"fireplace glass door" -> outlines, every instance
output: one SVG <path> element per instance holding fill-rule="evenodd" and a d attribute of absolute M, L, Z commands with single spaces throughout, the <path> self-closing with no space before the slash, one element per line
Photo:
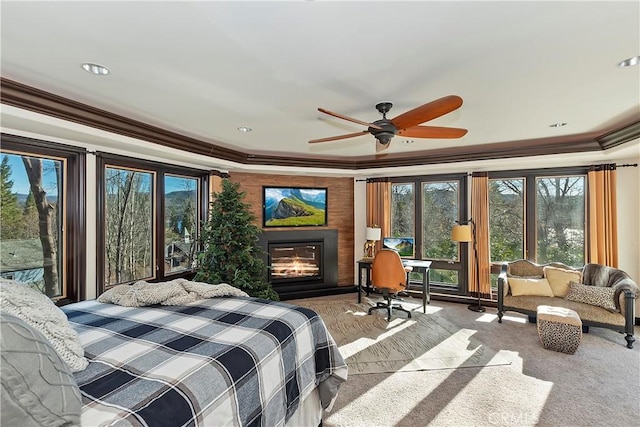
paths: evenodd
<path fill-rule="evenodd" d="M 294 282 L 322 279 L 322 242 L 297 242 L 295 243 L 281 243 L 269 244 L 270 274 L 270 283 L 276 283 Z"/>

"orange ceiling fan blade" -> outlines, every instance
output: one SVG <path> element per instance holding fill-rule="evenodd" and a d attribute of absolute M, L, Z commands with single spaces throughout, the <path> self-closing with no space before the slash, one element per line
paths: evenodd
<path fill-rule="evenodd" d="M 317 143 L 326 142 L 344 139 L 360 136 L 370 133 L 367 131 L 362 131 L 360 132 L 359 132 L 347 134 L 336 136 L 310 140 L 309 143 Z"/>
<path fill-rule="evenodd" d="M 461 106 L 463 102 L 461 97 L 454 95 L 449 95 L 415 108 L 398 116 L 390 121 L 400 130 L 413 127 L 425 122 L 436 118 L 455 110 Z"/>
<path fill-rule="evenodd" d="M 400 130 L 397 134 L 405 137 L 420 138 L 450 139 L 463 137 L 468 132 L 467 129 L 446 127 L 424 126 L 415 126 Z"/>
<path fill-rule="evenodd" d="M 379 126 L 372 123 L 365 122 L 363 121 L 346 116 L 321 108 L 318 108 L 318 111 L 344 120 L 350 121 L 354 123 L 360 124 L 367 127 L 371 127 L 371 128 L 380 130 L 383 129 Z"/>

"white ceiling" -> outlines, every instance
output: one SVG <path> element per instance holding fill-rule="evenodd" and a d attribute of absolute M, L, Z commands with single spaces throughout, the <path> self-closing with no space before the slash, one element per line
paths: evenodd
<path fill-rule="evenodd" d="M 492 2 L 327 2 L 323 1 L 259 2 L 99 2 L 1 1 L 1 64 L 3 77 L 156 126 L 241 152 L 345 158 L 375 154 L 375 141 L 372 135 L 319 144 L 308 144 L 308 140 L 364 130 L 362 126 L 322 114 L 316 110 L 320 107 L 368 122 L 381 118 L 373 106 L 380 101 L 394 102 L 389 118 L 451 93 L 465 100 L 461 108 L 426 124 L 469 129 L 467 136 L 454 140 L 415 139 L 410 145 L 397 135 L 386 153 L 405 153 L 453 146 L 524 140 L 593 132 L 640 118 L 640 66 L 619 68 L 617 62 L 640 54 L 640 1 Z M 82 62 L 100 63 L 112 70 L 108 76 L 96 77 L 81 69 Z M 249 133 L 238 132 L 239 125 L 254 129 Z M 567 122 L 564 128 L 549 127 L 556 122 Z"/>

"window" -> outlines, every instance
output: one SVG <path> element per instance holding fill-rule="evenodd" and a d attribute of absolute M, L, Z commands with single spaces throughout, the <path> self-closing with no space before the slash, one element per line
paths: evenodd
<path fill-rule="evenodd" d="M 153 184 L 155 180 L 153 172 L 123 169 L 107 165 L 105 173 L 105 245 L 105 285 L 107 286 L 139 280 L 154 278 L 153 262 L 154 258 L 153 221 Z"/>
<path fill-rule="evenodd" d="M 524 214 L 525 210 L 524 197 L 524 178 L 515 178 L 511 179 L 489 179 L 489 214 L 490 240 L 490 252 L 492 261 L 515 260 L 524 258 L 525 243 L 524 238 Z"/>
<path fill-rule="evenodd" d="M 451 240 L 451 228 L 459 216 L 460 194 L 459 189 L 460 185 L 459 181 L 450 180 L 438 182 L 426 182 L 422 184 L 423 211 L 422 226 L 422 258 L 442 262 L 461 259 L 458 252 L 459 245 Z M 436 265 L 433 265 L 430 278 L 435 283 L 440 283 L 444 285 L 457 287 L 459 283 L 458 272 L 447 268 L 440 268 Z"/>
<path fill-rule="evenodd" d="M 586 208 L 585 199 L 585 176 L 557 176 L 536 179 L 536 261 L 540 263 L 561 262 L 570 266 L 584 266 L 585 254 L 585 212 Z"/>
<path fill-rule="evenodd" d="M 205 194 L 207 173 L 151 162 L 146 162 L 105 154 L 99 154 L 99 168 L 102 172 L 100 198 L 102 207 L 98 224 L 103 227 L 100 233 L 101 242 L 98 246 L 99 259 L 104 261 L 98 266 L 102 274 L 98 285 L 101 290 L 118 284 L 131 283 L 139 280 L 158 281 L 193 274 L 192 269 L 198 236 L 198 225 L 204 216 L 207 198 Z"/>
<path fill-rule="evenodd" d="M 197 227 L 199 223 L 197 214 L 198 210 L 198 179 L 194 178 L 171 175 L 165 175 L 165 182 L 164 201 L 165 211 L 164 215 L 165 221 L 165 274 L 191 269 L 195 247 L 194 239 L 197 235 Z"/>
<path fill-rule="evenodd" d="M 460 213 L 466 211 L 466 174 L 449 176 L 431 176 L 394 178 L 392 183 L 391 200 L 391 237 L 414 236 L 416 244 L 416 258 L 433 261 L 430 271 L 430 282 L 434 289 L 447 293 L 464 293 L 466 286 L 466 265 L 460 262 L 466 255 L 466 245 L 458 245 L 450 239 L 451 229 L 456 220 L 460 220 Z M 421 279 L 417 275 L 416 280 Z"/>
<path fill-rule="evenodd" d="M 415 208 L 414 183 L 393 183 L 391 189 L 391 221 L 392 225 L 391 230 L 391 236 L 386 237 L 413 237 L 415 234 Z"/>
<path fill-rule="evenodd" d="M 0 179 L 1 201 L 0 235 L 1 255 L 0 276 L 25 283 L 50 297 L 60 304 L 78 301 L 83 290 L 79 284 L 84 282 L 84 256 L 85 238 L 84 221 L 80 220 L 85 203 L 84 191 L 80 191 L 84 175 L 85 156 L 81 150 L 43 141 L 3 134 L 2 138 L 1 173 Z"/>
<path fill-rule="evenodd" d="M 582 266 L 585 258 L 586 168 L 560 168 L 519 171 L 491 172 L 489 178 L 489 229 L 491 262 L 496 263 L 524 258 L 540 263 L 556 261 L 572 266 Z M 392 236 L 399 237 L 413 231 L 416 241 L 416 258 L 431 260 L 430 281 L 435 291 L 443 293 L 465 294 L 467 287 L 467 263 L 460 260 L 467 260 L 472 248 L 467 244 L 453 242 L 450 237 L 453 224 L 457 220 L 466 220 L 468 189 L 467 174 L 452 174 L 448 175 L 392 178 L 391 206 Z"/>
<path fill-rule="evenodd" d="M 560 262 L 576 267 L 584 265 L 585 256 L 586 170 L 575 169 L 542 170 L 492 173 L 490 178 L 489 201 L 491 262 L 510 261 L 523 258 L 539 263 Z"/>

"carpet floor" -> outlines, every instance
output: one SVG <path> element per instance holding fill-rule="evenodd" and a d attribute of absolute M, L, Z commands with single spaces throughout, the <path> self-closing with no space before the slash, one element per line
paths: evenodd
<path fill-rule="evenodd" d="M 323 427 L 400 426 L 640 426 L 640 344 L 628 350 L 623 335 L 607 329 L 593 328 L 583 336 L 581 344 L 574 356 L 547 350 L 540 345 L 535 324 L 528 323 L 526 316 L 509 312 L 498 325 L 495 307 L 481 314 L 468 310 L 466 305 L 431 300 L 424 315 L 420 300 L 407 297 L 402 304 L 414 313 L 412 320 L 403 313 L 395 314 L 391 322 L 386 323 L 386 312 L 378 311 L 368 317 L 364 309 L 376 300 L 356 304 L 356 294 L 346 294 L 326 297 L 287 301 L 317 310 L 338 343 L 350 367 L 350 377 L 342 387 L 332 411 L 324 416 Z M 416 355 L 423 358 L 419 366 L 408 359 Z M 396 340 L 394 344 L 378 346 L 378 342 Z M 391 363 L 384 363 L 385 354 L 393 356 Z M 636 327 L 636 337 L 640 336 L 640 328 Z M 413 335 L 417 340 L 409 344 Z"/>
<path fill-rule="evenodd" d="M 349 367 L 349 375 L 426 370 L 431 370 L 500 365 L 509 365 L 510 361 L 496 354 L 497 352 L 478 341 L 474 336 L 475 331 L 459 327 L 449 321 L 438 313 L 439 308 L 428 306 L 426 314 L 419 310 L 416 303 L 406 302 L 407 308 L 412 308 L 412 318 L 408 319 L 405 313 L 394 314 L 391 321 L 387 322 L 385 309 L 368 315 L 366 310 L 375 305 L 375 300 L 366 298 L 359 304 L 352 298 L 342 298 L 330 300 L 316 299 L 299 300 L 297 303 L 313 310 L 320 314 L 345 358 Z"/>

